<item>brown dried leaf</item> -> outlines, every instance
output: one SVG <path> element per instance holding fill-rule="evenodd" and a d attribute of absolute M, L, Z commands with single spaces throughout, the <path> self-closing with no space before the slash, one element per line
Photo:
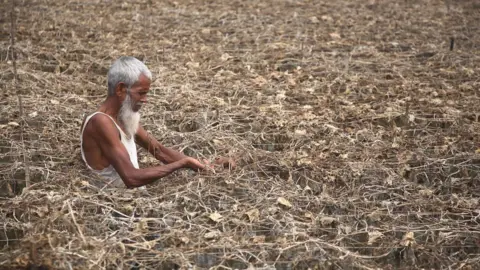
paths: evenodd
<path fill-rule="evenodd" d="M 32 211 L 35 213 L 41 218 L 43 218 L 49 211 L 47 206 L 40 206 L 38 207 L 34 210 Z"/>
<path fill-rule="evenodd" d="M 406 247 L 416 243 L 415 242 L 414 233 L 412 232 L 407 232 L 403 237 L 400 243 L 400 245 L 404 246 Z"/>
<path fill-rule="evenodd" d="M 277 80 L 277 81 L 281 79 L 283 75 L 282 73 L 278 72 L 274 71 L 276 72 L 272 72 L 269 76 L 269 78 L 273 80 Z"/>
<path fill-rule="evenodd" d="M 371 231 L 373 232 L 368 232 L 368 241 L 367 245 L 371 245 L 377 241 L 377 240 L 382 238 L 384 237 L 383 233 L 382 233 L 378 231 Z"/>
<path fill-rule="evenodd" d="M 211 213 L 209 216 L 210 219 L 215 222 L 219 222 L 222 221 L 223 218 L 224 217 L 217 212 L 213 212 L 215 213 Z"/>
<path fill-rule="evenodd" d="M 374 211 L 366 216 L 369 218 L 370 218 L 370 220 L 374 222 L 376 221 L 380 221 L 381 219 L 382 214 L 381 211 Z"/>
<path fill-rule="evenodd" d="M 311 212 L 307 212 L 303 215 L 307 218 L 313 219 L 313 214 Z"/>
<path fill-rule="evenodd" d="M 200 67 L 200 64 L 197 62 L 187 62 L 186 65 L 188 67 L 191 69 L 196 69 Z"/>
<path fill-rule="evenodd" d="M 322 15 L 321 18 L 323 21 L 333 21 L 333 18 L 331 16 L 327 15 Z"/>
<path fill-rule="evenodd" d="M 309 18 L 311 22 L 311 23 L 318 24 L 319 22 L 318 18 L 314 16 L 313 16 Z"/>
<path fill-rule="evenodd" d="M 296 84 L 296 82 L 294 78 L 288 78 L 287 81 L 288 85 L 291 86 L 295 86 Z"/>
<path fill-rule="evenodd" d="M 22 266 L 26 266 L 28 265 L 30 261 L 28 255 L 29 254 L 23 254 L 15 258 L 15 260 L 14 260 L 17 265 Z"/>
<path fill-rule="evenodd" d="M 312 159 L 308 157 L 303 157 L 299 159 L 298 158 L 297 165 L 301 166 L 302 165 L 312 165 L 313 163 Z"/>
<path fill-rule="evenodd" d="M 145 233 L 148 229 L 148 223 L 146 219 L 141 219 L 136 225 L 135 231 L 141 233 Z"/>
<path fill-rule="evenodd" d="M 224 53 L 223 55 L 222 53 L 221 59 L 220 57 L 221 61 L 226 61 L 232 58 L 233 57 L 228 54 L 229 53 Z"/>
<path fill-rule="evenodd" d="M 332 39 L 341 39 L 341 38 L 340 34 L 339 34 L 335 32 L 329 34 Z"/>
<path fill-rule="evenodd" d="M 274 214 L 280 209 L 277 207 L 273 206 L 268 208 L 268 213 L 273 214 Z"/>
<path fill-rule="evenodd" d="M 259 210 L 255 208 L 256 209 L 249 210 L 251 211 L 246 212 L 246 214 L 248 217 L 250 221 L 250 222 L 254 222 L 254 221 L 258 220 L 260 214 Z"/>
<path fill-rule="evenodd" d="M 263 76 L 260 76 L 256 77 L 256 78 L 252 80 L 254 84 L 256 84 L 258 86 L 262 86 L 267 83 L 267 81 Z"/>
<path fill-rule="evenodd" d="M 277 203 L 278 203 L 289 208 L 293 207 L 292 206 L 292 205 L 289 201 L 282 197 L 280 197 L 277 199 Z"/>
<path fill-rule="evenodd" d="M 321 217 L 320 220 L 320 224 L 323 226 L 329 226 L 336 222 L 337 220 L 336 218 L 330 217 Z"/>
<path fill-rule="evenodd" d="M 264 243 L 265 241 L 265 235 L 261 235 L 257 236 L 253 236 L 252 241 L 253 243 L 257 244 Z"/>
<path fill-rule="evenodd" d="M 217 231 L 210 231 L 212 232 L 205 233 L 204 238 L 209 240 L 219 238 L 221 236 L 221 232 Z"/>
<path fill-rule="evenodd" d="M 419 194 L 426 197 L 431 197 L 429 196 L 433 195 L 433 191 L 429 189 L 423 189 L 419 191 Z"/>
<path fill-rule="evenodd" d="M 185 237 L 181 237 L 180 239 L 184 244 L 188 244 L 190 242 L 189 238 L 184 236 Z"/>

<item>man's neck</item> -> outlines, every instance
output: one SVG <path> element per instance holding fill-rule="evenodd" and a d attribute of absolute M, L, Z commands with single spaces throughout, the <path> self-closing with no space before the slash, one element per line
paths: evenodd
<path fill-rule="evenodd" d="M 98 111 L 107 114 L 113 118 L 117 125 L 122 129 L 124 133 L 127 133 L 124 125 L 121 120 L 121 119 L 118 118 L 121 106 L 115 98 L 116 97 L 107 97 L 107 99 L 102 103 L 98 109 Z"/>
<path fill-rule="evenodd" d="M 98 111 L 102 112 L 111 116 L 113 119 L 117 120 L 118 114 L 119 114 L 120 106 L 118 103 L 118 101 L 113 97 L 107 97 L 107 99 L 102 103 L 98 109 Z"/>

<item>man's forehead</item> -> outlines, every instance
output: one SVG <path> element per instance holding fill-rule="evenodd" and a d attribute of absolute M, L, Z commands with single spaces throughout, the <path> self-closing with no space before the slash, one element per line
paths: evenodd
<path fill-rule="evenodd" d="M 149 78 L 142 74 L 141 74 L 138 80 L 134 84 L 133 86 L 136 87 L 145 87 L 149 88 L 151 82 Z"/>

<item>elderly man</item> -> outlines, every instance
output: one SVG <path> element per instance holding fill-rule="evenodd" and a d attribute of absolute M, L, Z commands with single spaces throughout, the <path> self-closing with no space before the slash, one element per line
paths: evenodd
<path fill-rule="evenodd" d="M 147 99 L 152 76 L 148 68 L 140 61 L 133 57 L 121 57 L 112 64 L 108 73 L 108 96 L 95 113 L 87 116 L 83 121 L 81 131 L 81 151 L 82 157 L 88 168 L 107 181 L 106 184 L 116 187 L 125 187 L 132 188 L 145 186 L 182 168 L 186 168 L 198 171 L 206 170 L 208 165 L 170 148 L 165 147 L 149 134 L 140 124 L 140 115 L 139 111 Z M 138 164 L 136 143 L 150 152 L 153 156 L 165 164 L 153 167 L 140 169 Z M 233 161 L 222 158 L 217 160 L 217 164 L 234 166 Z"/>

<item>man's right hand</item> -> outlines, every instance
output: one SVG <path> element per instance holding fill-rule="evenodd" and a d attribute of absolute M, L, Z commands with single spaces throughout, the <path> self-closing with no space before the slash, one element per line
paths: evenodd
<path fill-rule="evenodd" d="M 187 157 L 186 159 L 185 157 L 186 167 L 196 171 L 202 171 L 207 169 L 207 165 L 203 164 L 199 161 L 196 159 L 191 157 Z"/>

